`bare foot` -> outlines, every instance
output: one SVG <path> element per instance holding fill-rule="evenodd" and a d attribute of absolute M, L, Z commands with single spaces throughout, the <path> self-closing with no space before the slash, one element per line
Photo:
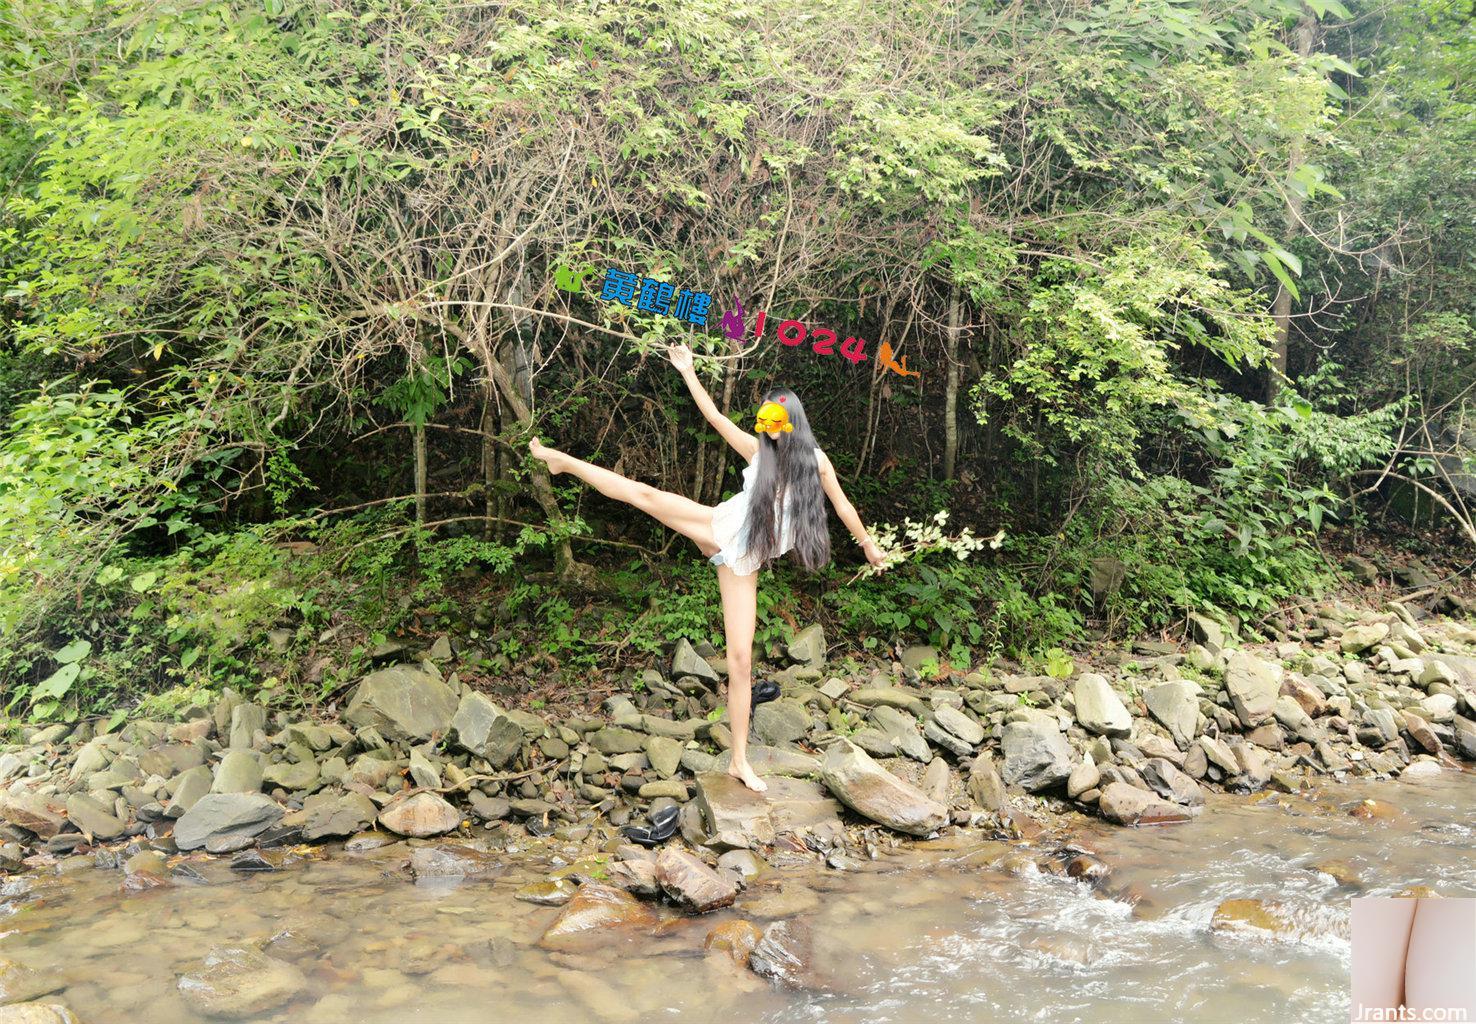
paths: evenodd
<path fill-rule="evenodd" d="M 564 465 L 562 459 L 562 453 L 543 444 L 539 438 L 535 436 L 531 440 L 529 446 L 531 454 L 536 458 L 546 462 L 550 475 L 558 475 L 564 471 Z"/>
<path fill-rule="evenodd" d="M 732 763 L 726 771 L 729 775 L 740 780 L 750 789 L 756 792 L 763 792 L 767 790 L 767 783 L 757 776 L 746 762 Z"/>

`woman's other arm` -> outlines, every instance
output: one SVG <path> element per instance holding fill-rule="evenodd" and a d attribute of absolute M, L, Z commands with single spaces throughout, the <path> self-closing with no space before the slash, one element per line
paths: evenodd
<path fill-rule="evenodd" d="M 721 413 L 705 389 L 694 370 L 692 352 L 686 344 L 674 343 L 668 346 L 669 357 L 685 381 L 693 398 L 704 417 L 733 448 L 749 462 L 753 461 L 760 449 L 757 437 L 746 432 Z"/>
<path fill-rule="evenodd" d="M 856 510 L 845 494 L 832 465 L 824 452 L 816 449 L 821 483 L 835 510 L 857 543 L 861 545 L 868 562 L 878 566 L 885 558 L 869 536 Z"/>

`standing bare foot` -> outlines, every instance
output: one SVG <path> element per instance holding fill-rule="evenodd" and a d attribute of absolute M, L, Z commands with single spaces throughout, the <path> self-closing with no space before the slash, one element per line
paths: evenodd
<path fill-rule="evenodd" d="M 539 438 L 535 436 L 531 440 L 529 446 L 531 454 L 536 458 L 546 462 L 550 475 L 558 475 L 564 471 L 564 464 L 562 460 L 563 453 L 544 445 Z"/>
<path fill-rule="evenodd" d="M 767 784 L 755 774 L 753 770 L 746 761 L 731 763 L 727 770 L 727 774 L 742 781 L 748 788 L 756 792 L 763 792 L 767 790 Z"/>

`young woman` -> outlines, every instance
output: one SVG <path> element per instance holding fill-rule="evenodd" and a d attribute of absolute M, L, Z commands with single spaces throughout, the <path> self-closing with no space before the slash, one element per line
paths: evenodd
<path fill-rule="evenodd" d="M 785 387 L 767 393 L 751 434 L 733 423 L 718 410 L 693 370 L 693 354 L 686 344 L 671 344 L 667 353 L 706 419 L 747 462 L 742 491 L 714 507 L 627 478 L 542 444 L 537 436 L 530 441 L 530 453 L 546 462 L 550 474 L 572 473 L 608 497 L 628 503 L 692 540 L 717 568 L 724 618 L 728 674 L 728 707 L 733 743 L 728 773 L 759 793 L 768 787 L 747 762 L 747 748 L 751 703 L 752 644 L 755 630 L 758 568 L 786 553 L 811 572 L 830 561 L 830 539 L 822 489 L 872 565 L 881 565 L 885 558 L 844 493 L 831 463 L 816 444 L 799 397 Z"/>

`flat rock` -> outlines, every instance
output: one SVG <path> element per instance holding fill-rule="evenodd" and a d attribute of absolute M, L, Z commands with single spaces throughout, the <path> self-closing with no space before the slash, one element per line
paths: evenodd
<path fill-rule="evenodd" d="M 504 870 L 502 863 L 491 854 L 470 848 L 456 845 L 419 846 L 411 852 L 410 871 L 417 879 L 428 878 L 453 878 L 485 876 L 499 874 Z"/>
<path fill-rule="evenodd" d="M 695 801 L 701 813 L 709 845 L 722 848 L 752 848 L 770 843 L 775 839 L 775 831 L 768 804 L 763 794 L 755 793 L 724 771 L 716 771 L 697 776 Z"/>
<path fill-rule="evenodd" d="M 66 808 L 68 818 L 83 832 L 98 840 L 106 841 L 115 839 L 124 834 L 128 826 L 114 815 L 112 808 L 85 794 L 76 793 L 68 797 Z"/>
<path fill-rule="evenodd" d="M 303 990 L 307 981 L 297 967 L 249 948 L 239 947 L 220 947 L 213 950 L 195 967 L 179 977 L 177 987 L 184 1001 L 195 1012 L 212 1017 L 234 1019 L 253 1018 L 284 1006 Z"/>
<path fill-rule="evenodd" d="M 984 741 L 985 731 L 983 727 L 951 704 L 944 703 L 935 709 L 934 719 L 939 725 L 971 747 L 976 747 Z"/>
<path fill-rule="evenodd" d="M 421 838 L 444 834 L 457 828 L 461 820 L 460 813 L 440 796 L 432 793 L 421 792 L 392 804 L 378 815 L 378 822 L 387 829 L 400 835 Z"/>
<path fill-rule="evenodd" d="M 770 819 L 776 836 L 841 824 L 842 806 L 821 783 L 807 779 L 784 777 L 769 777 L 767 781 L 768 789 L 761 795 L 768 807 Z"/>
<path fill-rule="evenodd" d="M 915 787 L 887 771 L 856 745 L 842 739 L 831 747 L 821 765 L 821 778 L 829 790 L 844 804 L 864 817 L 908 834 L 927 836 L 948 822 L 948 809 Z"/>
<path fill-rule="evenodd" d="M 379 814 L 378 808 L 365 796 L 359 793 L 350 793 L 314 805 L 307 813 L 303 825 L 303 838 L 310 842 L 325 839 L 351 836 L 371 826 Z"/>
<path fill-rule="evenodd" d="M 176 821 L 173 836 L 178 849 L 185 851 L 207 847 L 213 842 L 218 845 L 235 840 L 249 842 L 283 817 L 283 808 L 265 794 L 219 794 L 211 793 L 201 797 Z"/>
<path fill-rule="evenodd" d="M 0 959 L 0 1002 L 6 1003 L 30 1001 L 66 988 L 67 981 L 57 974 L 39 971 L 5 959 Z"/>
<path fill-rule="evenodd" d="M 53 838 L 67 822 L 59 807 L 51 805 L 43 798 L 30 794 L 0 796 L 0 819 L 34 833 L 41 839 Z"/>
<path fill-rule="evenodd" d="M 799 751 L 757 744 L 749 745 L 747 753 L 749 763 L 757 775 L 767 778 L 775 776 L 818 776 L 821 762 L 816 758 Z M 725 772 L 731 763 L 731 750 L 726 750 L 717 756 L 713 766 L 714 771 Z"/>
<path fill-rule="evenodd" d="M 625 933 L 648 929 L 656 924 L 656 915 L 635 897 L 622 889 L 594 882 L 586 882 L 575 896 L 569 900 L 539 940 L 538 945 L 547 950 L 570 952 L 584 952 L 610 949 L 613 941 Z"/>

